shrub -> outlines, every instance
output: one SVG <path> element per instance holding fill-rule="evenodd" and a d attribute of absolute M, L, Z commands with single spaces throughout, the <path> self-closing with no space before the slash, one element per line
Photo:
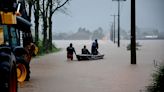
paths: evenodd
<path fill-rule="evenodd" d="M 152 77 L 153 77 L 152 83 L 147 87 L 147 92 L 164 92 L 164 65 L 162 65 L 158 67 L 156 71 L 153 75 Z"/>
<path fill-rule="evenodd" d="M 45 50 L 45 46 L 43 46 L 42 42 L 44 41 L 39 40 L 38 44 L 39 52 L 38 50 L 38 55 L 43 55 L 47 53 L 50 53 L 60 51 L 59 47 L 58 49 L 53 43 L 52 47 L 52 50 L 50 49 Z"/>

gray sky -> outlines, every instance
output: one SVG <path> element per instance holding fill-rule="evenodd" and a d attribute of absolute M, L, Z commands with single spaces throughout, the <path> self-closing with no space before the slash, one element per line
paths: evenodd
<path fill-rule="evenodd" d="M 70 16 L 57 12 L 55 16 L 53 18 L 53 30 L 58 33 L 61 32 L 75 32 L 77 31 L 79 27 L 84 27 L 92 31 L 93 30 L 98 29 L 96 28 L 101 27 L 106 31 L 110 29 L 111 23 L 113 20 L 112 14 L 117 14 L 117 1 L 107 0 L 72 0 L 68 6 L 67 7 L 69 11 L 67 12 L 71 15 Z M 137 26 L 143 28 L 155 28 L 159 30 L 160 31 L 164 31 L 164 0 L 136 0 L 136 9 L 137 17 L 136 15 Z M 122 28 L 126 30 L 130 30 L 130 1 L 132 0 L 121 1 L 121 25 L 121 29 Z"/>

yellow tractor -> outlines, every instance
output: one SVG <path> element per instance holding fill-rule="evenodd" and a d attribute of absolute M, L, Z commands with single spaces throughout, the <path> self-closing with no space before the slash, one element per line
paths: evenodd
<path fill-rule="evenodd" d="M 28 15 L 27 15 L 25 7 L 25 1 L 23 0 L 19 0 L 19 2 L 15 0 L 0 0 L 0 91 L 5 92 L 17 92 L 17 82 L 22 82 L 27 80 L 28 81 L 30 77 L 30 68 L 29 64 L 30 64 L 31 58 L 34 54 L 35 56 L 37 51 L 37 48 L 33 42 L 32 36 L 30 28 L 31 27 L 31 23 L 29 21 Z"/>

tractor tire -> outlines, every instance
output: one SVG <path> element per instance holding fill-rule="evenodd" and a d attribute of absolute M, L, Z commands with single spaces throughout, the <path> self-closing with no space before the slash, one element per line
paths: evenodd
<path fill-rule="evenodd" d="M 30 78 L 29 63 L 24 60 L 24 58 L 18 58 L 16 59 L 17 61 L 17 72 L 19 73 L 18 76 L 18 80 L 19 82 L 28 81 Z"/>
<path fill-rule="evenodd" d="M 14 61 L 12 61 L 12 63 L 9 61 L 1 61 L 0 64 L 0 91 L 3 92 L 17 92 L 17 78 L 16 65 Z M 11 65 L 12 64 L 14 65 Z"/>
<path fill-rule="evenodd" d="M 10 89 L 9 87 L 10 91 L 8 92 L 17 92 L 18 83 L 17 78 L 16 64 L 15 61 L 13 66 L 10 74 L 11 74 L 10 79 L 10 86 L 9 84 Z"/>
<path fill-rule="evenodd" d="M 19 82 L 26 81 L 28 81 L 30 78 L 30 65 L 28 64 L 31 64 L 27 61 L 25 56 L 27 56 L 25 55 L 29 53 L 25 50 L 25 48 L 18 46 L 19 47 L 15 47 L 13 50 L 14 54 L 16 58 L 17 67 L 18 77 L 19 77 L 18 80 Z M 25 76 L 25 80 L 24 79 Z"/>

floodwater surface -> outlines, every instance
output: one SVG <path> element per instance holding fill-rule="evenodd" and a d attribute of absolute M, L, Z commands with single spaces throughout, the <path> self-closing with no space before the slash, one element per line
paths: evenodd
<path fill-rule="evenodd" d="M 77 54 L 81 54 L 81 49 L 85 44 L 90 51 L 92 41 L 87 41 L 79 40 L 73 41 L 55 40 L 54 42 L 57 47 L 62 48 L 60 52 L 46 55 L 35 58 L 31 61 L 31 78 L 29 82 L 24 82 L 24 84 L 19 87 L 18 92 L 139 92 L 145 88 L 151 81 L 151 76 L 155 69 L 156 69 L 154 65 L 154 60 L 158 65 L 164 61 L 164 56 L 163 58 L 164 53 L 163 49 L 164 45 L 164 40 L 151 40 L 137 41 L 142 45 L 137 52 L 137 65 L 130 65 L 130 51 L 127 51 L 126 47 L 130 41 L 124 40 L 126 41 L 121 41 L 121 45 L 118 49 L 117 45 L 110 41 L 104 40 L 99 41 L 99 53 L 105 54 L 104 59 L 99 60 L 85 61 L 78 61 L 74 55 L 74 61 L 67 61 L 66 56 L 66 48 L 71 42 L 75 48 Z"/>

